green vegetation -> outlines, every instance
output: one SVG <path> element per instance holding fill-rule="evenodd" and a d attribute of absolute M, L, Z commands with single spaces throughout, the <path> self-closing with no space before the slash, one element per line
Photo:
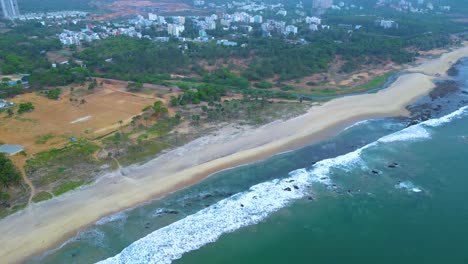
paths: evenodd
<path fill-rule="evenodd" d="M 56 135 L 52 134 L 43 134 L 45 135 L 40 135 L 36 136 L 35 140 L 35 144 L 45 144 L 50 140 L 56 137 Z"/>
<path fill-rule="evenodd" d="M 391 76 L 396 73 L 394 72 L 388 72 L 384 74 L 376 77 L 367 83 L 359 86 L 353 89 L 353 90 L 360 91 L 364 91 L 374 89 L 383 86 L 390 76 Z"/>
<path fill-rule="evenodd" d="M 32 201 L 36 203 L 47 200 L 52 198 L 54 196 L 50 193 L 45 191 L 42 191 L 38 193 L 33 197 Z"/>
<path fill-rule="evenodd" d="M 255 87 L 261 89 L 268 89 L 273 88 L 273 84 L 269 82 L 265 81 L 260 81 L 262 82 L 256 83 L 254 85 Z"/>
<path fill-rule="evenodd" d="M 74 182 L 67 182 L 62 184 L 56 188 L 54 189 L 53 194 L 56 196 L 58 196 L 65 193 L 73 190 L 85 184 L 85 182 L 83 181 L 76 181 Z"/>
<path fill-rule="evenodd" d="M 84 60 L 89 68 L 94 71 L 104 72 L 103 77 L 110 78 L 136 81 L 141 82 L 150 82 L 154 75 L 174 73 L 180 68 L 187 65 L 187 59 L 178 47 L 176 43 L 158 43 L 145 39 L 142 40 L 128 37 L 117 37 L 91 43 L 90 47 L 79 53 L 78 57 Z M 105 61 L 112 58 L 110 63 Z"/>
<path fill-rule="evenodd" d="M 33 88 L 40 88 L 46 86 L 53 86 L 66 85 L 75 82 L 83 82 L 89 74 L 87 70 L 82 68 L 71 60 L 69 64 L 59 65 L 53 68 L 52 63 L 47 60 L 47 52 L 61 49 L 62 45 L 54 35 L 61 30 L 55 27 L 46 27 L 37 22 L 24 22 L 13 28 L 8 32 L 0 34 L 0 70 L 2 74 L 30 74 L 29 81 Z M 9 87 L 1 86 L 0 93 L 3 89 L 9 97 L 19 93 L 23 90 L 19 83 L 18 86 Z"/>
<path fill-rule="evenodd" d="M 54 100 L 58 100 L 60 98 L 61 90 L 62 89 L 56 88 L 57 89 L 47 90 L 43 90 L 38 93 L 48 98 L 49 99 Z"/>
<path fill-rule="evenodd" d="M 10 159 L 4 153 L 0 153 L 0 188 L 7 189 L 12 186 L 19 184 L 21 180 L 21 175 L 17 168 L 14 165 Z"/>
<path fill-rule="evenodd" d="M 26 161 L 25 169 L 28 176 L 36 187 L 44 187 L 51 188 L 57 184 L 62 184 L 68 182 L 75 182 L 81 180 L 91 180 L 96 174 L 95 168 L 99 165 L 98 161 L 94 158 L 94 154 L 100 149 L 97 145 L 85 140 L 78 140 L 77 142 L 71 143 L 63 148 L 59 149 L 53 149 L 38 153 L 32 158 Z M 53 184 L 52 186 L 48 185 Z"/>
<path fill-rule="evenodd" d="M 20 103 L 18 106 L 18 114 L 20 114 L 33 111 L 35 109 L 34 105 L 30 102 L 25 102 L 27 103 Z"/>

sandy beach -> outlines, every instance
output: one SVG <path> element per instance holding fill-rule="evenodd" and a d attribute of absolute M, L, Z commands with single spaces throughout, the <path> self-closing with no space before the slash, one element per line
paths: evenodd
<path fill-rule="evenodd" d="M 409 69 L 407 74 L 402 75 L 388 88 L 375 93 L 340 98 L 312 108 L 304 115 L 285 121 L 277 122 L 255 129 L 244 131 L 227 128 L 212 136 L 201 138 L 165 154 L 141 166 L 131 166 L 113 174 L 102 177 L 93 184 L 39 204 L 33 204 L 24 210 L 8 217 L 0 221 L 1 244 L 0 257 L 4 263 L 15 263 L 59 245 L 75 234 L 80 229 L 108 215 L 134 206 L 193 184 L 218 171 L 265 159 L 281 152 L 297 148 L 331 136 L 344 127 L 357 121 L 373 118 L 407 115 L 406 106 L 418 98 L 427 94 L 435 87 L 433 80 L 445 75 L 446 71 L 461 58 L 468 56 L 468 45 L 443 55 L 438 59 L 428 61 L 419 66 Z"/>

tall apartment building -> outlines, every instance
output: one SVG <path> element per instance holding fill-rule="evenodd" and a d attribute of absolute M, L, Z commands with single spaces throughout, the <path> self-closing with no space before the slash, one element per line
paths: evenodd
<path fill-rule="evenodd" d="M 9 19 L 13 19 L 18 16 L 20 15 L 19 10 L 18 3 L 17 5 L 17 0 L 0 0 L 0 5 L 3 15 L 4 18 Z"/>

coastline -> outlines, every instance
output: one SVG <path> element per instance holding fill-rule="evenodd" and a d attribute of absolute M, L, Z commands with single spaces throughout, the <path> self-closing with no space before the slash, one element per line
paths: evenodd
<path fill-rule="evenodd" d="M 311 108 L 306 114 L 286 121 L 272 123 L 257 129 L 236 134 L 219 132 L 217 136 L 209 138 L 202 138 L 167 153 L 141 166 L 133 166 L 123 169 L 123 176 L 118 173 L 101 178 L 94 184 L 45 202 L 33 205 L 0 221 L 1 242 L 5 245 L 0 249 L 0 255 L 6 262 L 19 262 L 30 256 L 59 244 L 82 228 L 108 215 L 191 185 L 219 171 L 265 159 L 278 153 L 298 148 L 306 144 L 310 144 L 331 136 L 344 127 L 358 121 L 373 118 L 407 115 L 406 107 L 418 98 L 427 94 L 436 86 L 433 82 L 435 76 L 444 76 L 448 69 L 461 58 L 468 56 L 468 47 L 465 46 L 421 65 L 407 70 L 408 74 L 401 76 L 389 87 L 374 94 L 367 94 L 335 99 L 320 106 Z"/>

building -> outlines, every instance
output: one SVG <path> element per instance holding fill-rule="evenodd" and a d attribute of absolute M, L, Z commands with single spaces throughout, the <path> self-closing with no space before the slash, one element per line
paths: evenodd
<path fill-rule="evenodd" d="M 17 0 L 0 0 L 1 8 L 3 15 L 4 18 L 9 19 L 13 19 L 19 16 L 20 15 L 19 8 L 17 2 Z"/>
<path fill-rule="evenodd" d="M 285 35 L 294 34 L 294 35 L 298 33 L 298 29 L 297 27 L 292 25 L 289 25 L 285 27 L 285 31 L 284 33 Z"/>
<path fill-rule="evenodd" d="M 185 30 L 185 27 L 183 25 L 173 24 L 168 24 L 167 29 L 168 34 L 175 37 L 179 37 L 181 33 Z"/>
<path fill-rule="evenodd" d="M 17 154 L 24 150 L 23 146 L 17 145 L 9 145 L 5 144 L 0 146 L 0 153 L 4 153 L 10 156 L 16 155 Z"/>
<path fill-rule="evenodd" d="M 377 25 L 384 28 L 385 29 L 394 28 L 398 28 L 398 24 L 395 21 L 391 20 L 387 20 L 381 19 L 383 20 L 377 20 L 375 21 L 376 25 Z"/>
<path fill-rule="evenodd" d="M 333 4 L 333 0 L 313 0 L 312 7 L 312 13 L 323 14 L 326 9 L 331 8 Z"/>
<path fill-rule="evenodd" d="M 194 6 L 199 6 L 197 7 L 204 6 L 205 5 L 205 1 L 203 0 L 194 0 Z"/>
<path fill-rule="evenodd" d="M 148 16 L 148 20 L 151 21 L 157 21 L 158 19 L 158 15 L 151 13 L 149 13 Z"/>
<path fill-rule="evenodd" d="M 7 101 L 3 99 L 0 99 L 0 110 L 8 108 L 13 106 L 15 105 L 11 102 Z"/>

